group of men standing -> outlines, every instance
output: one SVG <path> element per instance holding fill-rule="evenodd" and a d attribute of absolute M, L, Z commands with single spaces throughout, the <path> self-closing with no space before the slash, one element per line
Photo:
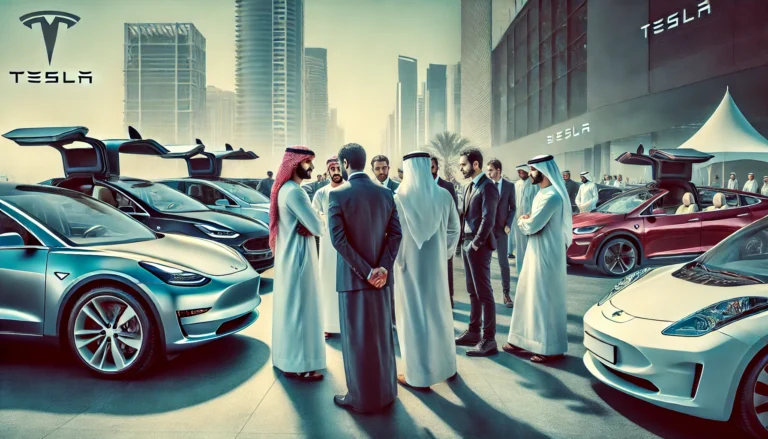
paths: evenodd
<path fill-rule="evenodd" d="M 768 196 L 768 175 L 763 177 L 763 185 L 760 189 L 757 181 L 756 181 L 753 173 L 749 173 L 746 182 L 741 190 L 745 192 L 756 193 Z M 727 185 L 727 189 L 739 190 L 739 183 L 736 177 L 736 173 L 731 171 Z"/>
<path fill-rule="evenodd" d="M 531 361 L 544 362 L 562 356 L 567 348 L 565 304 L 565 253 L 571 238 L 571 211 L 566 186 L 552 157 L 543 155 L 517 167 L 520 180 L 514 184 L 501 178 L 501 162 L 491 159 L 483 173 L 483 156 L 477 149 L 462 151 L 459 164 L 464 177 L 470 180 L 464 193 L 461 220 L 454 185 L 438 177 L 439 162 L 427 153 L 414 153 L 403 156 L 403 177 L 400 185 L 388 178 L 389 159 L 379 155 L 370 162 L 375 181 L 365 175 L 366 151 L 358 144 L 348 144 L 325 162 L 330 183 L 314 192 L 312 202 L 300 183 L 312 177 L 314 153 L 306 147 L 288 147 L 270 193 L 270 246 L 275 254 L 273 341 L 273 365 L 290 378 L 305 381 L 321 380 L 326 361 L 323 335 L 340 334 L 348 393 L 334 397 L 336 405 L 359 412 L 376 412 L 392 404 L 397 394 L 396 384 L 424 389 L 457 375 L 455 345 L 468 345 L 468 356 L 483 356 L 497 353 L 495 304 L 490 276 L 491 257 L 494 250 L 507 265 L 503 283 L 505 304 L 511 307 L 509 264 L 506 258 L 509 235 L 514 234 L 519 275 L 511 325 L 504 351 L 532 353 Z M 452 258 L 460 241 L 470 302 L 470 319 L 467 331 L 455 339 L 453 331 Z M 406 368 L 401 375 L 396 374 L 393 324 L 396 316 L 400 352 Z M 315 249 L 314 237 L 320 237 L 320 257 Z"/>

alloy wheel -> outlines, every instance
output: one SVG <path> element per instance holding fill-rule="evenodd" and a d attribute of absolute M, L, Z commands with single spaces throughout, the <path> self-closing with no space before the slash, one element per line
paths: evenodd
<path fill-rule="evenodd" d="M 633 245 L 624 240 L 617 240 L 617 241 L 610 243 L 605 252 L 604 253 L 604 265 L 612 275 L 623 275 L 629 272 L 635 267 L 637 258 L 636 251 Z"/>
<path fill-rule="evenodd" d="M 121 371 L 132 365 L 136 360 L 141 352 L 144 333 L 141 323 L 135 310 L 126 302 L 118 297 L 103 295 L 90 300 L 78 311 L 73 330 L 75 349 L 82 360 L 98 371 L 112 373 Z"/>
<path fill-rule="evenodd" d="M 753 407 L 755 414 L 760 422 L 761 425 L 768 430 L 768 365 L 765 365 L 758 376 L 753 391 Z"/>

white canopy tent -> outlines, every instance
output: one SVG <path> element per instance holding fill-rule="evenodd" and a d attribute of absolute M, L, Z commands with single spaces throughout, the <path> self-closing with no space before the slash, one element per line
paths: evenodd
<path fill-rule="evenodd" d="M 735 172 L 735 169 L 726 169 L 727 163 L 747 160 L 764 162 L 763 170 L 768 169 L 768 140 L 757 131 L 748 121 L 736 105 L 727 89 L 725 95 L 717 108 L 702 127 L 688 140 L 677 148 L 693 149 L 716 156 L 712 160 L 694 167 L 694 181 L 698 175 L 700 180 L 694 183 L 715 184 L 712 180 L 712 174 L 720 170 L 720 180 L 717 184 L 721 184 L 728 178 L 726 172 Z M 756 179 L 760 180 L 763 175 L 758 168 L 747 172 L 754 172 Z M 737 175 L 741 186 L 746 180 L 746 175 Z"/>

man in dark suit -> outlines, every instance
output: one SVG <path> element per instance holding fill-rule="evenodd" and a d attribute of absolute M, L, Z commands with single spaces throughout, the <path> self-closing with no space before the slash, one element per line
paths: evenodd
<path fill-rule="evenodd" d="M 515 216 L 515 189 L 514 184 L 502 177 L 502 164 L 498 159 L 493 159 L 488 162 L 486 171 L 488 176 L 499 193 L 499 204 L 498 204 L 493 234 L 496 241 L 496 252 L 501 272 L 503 293 L 503 300 L 506 307 L 513 308 L 513 302 L 510 296 L 510 266 L 508 256 L 509 237 Z"/>
<path fill-rule="evenodd" d="M 439 171 L 439 165 L 436 157 L 432 156 L 431 159 L 431 170 L 433 178 L 435 179 L 438 185 L 450 193 L 455 203 L 458 213 L 458 199 L 454 185 L 439 177 L 438 173 Z M 454 293 L 453 264 L 453 254 L 448 261 L 448 276 L 449 290 L 452 308 L 454 307 L 454 303 L 453 299 Z"/>
<path fill-rule="evenodd" d="M 576 182 L 571 179 L 571 174 L 569 170 L 562 171 L 562 176 L 565 182 L 566 190 L 568 193 L 573 213 L 575 214 L 580 212 L 576 204 L 575 200 L 579 190 L 580 184 Z"/>
<path fill-rule="evenodd" d="M 469 327 L 463 334 L 456 339 L 456 344 L 463 346 L 476 346 L 465 353 L 469 356 L 488 356 L 498 352 L 495 339 L 496 325 L 495 303 L 490 279 L 490 265 L 493 251 L 496 250 L 496 240 L 492 233 L 495 224 L 497 208 L 499 203 L 499 193 L 492 181 L 483 172 L 483 154 L 477 149 L 470 148 L 461 152 L 459 164 L 462 174 L 471 181 L 467 187 L 464 198 L 464 217 L 462 223 L 463 239 L 462 246 L 467 288 L 471 304 Z"/>
<path fill-rule="evenodd" d="M 348 176 L 348 184 L 331 191 L 329 195 L 329 230 L 334 248 L 338 251 L 337 276 L 337 288 L 339 299 L 342 350 L 348 389 L 347 395 L 334 396 L 334 402 L 344 408 L 361 412 L 376 412 L 390 405 L 397 396 L 394 338 L 392 323 L 392 278 L 390 274 L 399 249 L 402 234 L 392 191 L 372 181 L 364 172 L 366 152 L 359 144 L 347 144 L 339 151 L 338 158 Z"/>
<path fill-rule="evenodd" d="M 264 195 L 270 199 L 271 195 L 272 188 L 274 184 L 273 172 L 268 170 L 267 174 L 267 178 L 260 180 L 256 187 L 256 190 Z"/>
<path fill-rule="evenodd" d="M 389 178 L 390 163 L 388 158 L 383 155 L 376 155 L 371 162 L 371 168 L 378 182 L 387 187 L 393 192 L 399 187 L 399 183 Z"/>

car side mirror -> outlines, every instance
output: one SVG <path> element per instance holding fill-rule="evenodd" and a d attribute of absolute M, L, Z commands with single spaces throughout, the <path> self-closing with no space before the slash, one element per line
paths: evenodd
<path fill-rule="evenodd" d="M 230 203 L 225 199 L 219 199 L 215 201 L 215 205 L 217 206 L 226 207 L 230 205 Z"/>
<path fill-rule="evenodd" d="M 120 205 L 119 210 L 125 213 L 136 213 L 136 209 L 132 206 L 121 206 Z"/>
<path fill-rule="evenodd" d="M 661 208 L 657 208 L 652 211 L 653 216 L 654 215 L 666 215 L 666 213 L 665 209 Z"/>
<path fill-rule="evenodd" d="M 20 234 L 14 232 L 8 233 L 0 234 L 0 248 L 17 247 L 22 247 L 26 244 Z"/>

